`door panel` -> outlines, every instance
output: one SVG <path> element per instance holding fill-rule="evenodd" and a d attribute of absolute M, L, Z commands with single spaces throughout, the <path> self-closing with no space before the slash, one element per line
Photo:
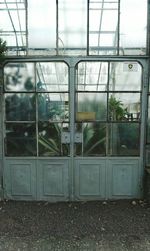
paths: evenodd
<path fill-rule="evenodd" d="M 105 197 L 105 177 L 106 177 L 105 173 L 106 169 L 105 160 L 83 159 L 76 159 L 75 162 L 75 195 L 76 199 L 85 200 L 100 199 L 104 199 Z"/>

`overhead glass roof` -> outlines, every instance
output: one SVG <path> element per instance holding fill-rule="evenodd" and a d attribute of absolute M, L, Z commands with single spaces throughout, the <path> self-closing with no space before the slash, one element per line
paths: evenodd
<path fill-rule="evenodd" d="M 75 0 L 35 0 L 0 0 L 0 36 L 2 39 L 7 41 L 7 45 L 9 48 L 8 54 L 11 55 L 93 55 L 144 55 L 148 52 L 146 51 L 147 33 L 147 0 Z"/>

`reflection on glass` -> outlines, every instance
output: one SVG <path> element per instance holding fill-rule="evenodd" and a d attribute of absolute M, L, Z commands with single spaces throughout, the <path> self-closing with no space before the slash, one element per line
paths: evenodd
<path fill-rule="evenodd" d="M 86 53 L 87 39 L 87 1 L 85 0 L 59 0 L 58 3 L 58 17 L 59 15 L 58 24 L 59 48 L 59 54 L 67 55 L 65 54 L 75 55 L 79 54 L 83 55 Z"/>
<path fill-rule="evenodd" d="M 120 120 L 135 121 L 140 119 L 140 94 L 138 93 L 110 93 L 109 95 L 108 108 L 109 120 Z"/>
<path fill-rule="evenodd" d="M 34 77 L 34 64 L 32 63 L 8 63 L 4 68 L 4 87 L 6 91 L 21 92 L 23 91 L 28 92 L 35 90 Z"/>
<path fill-rule="evenodd" d="M 5 155 L 8 156 L 36 156 L 36 128 L 35 124 L 26 124 L 16 123 L 18 124 L 12 123 L 8 123 L 10 124 L 6 124 L 6 129 L 5 146 Z"/>
<path fill-rule="evenodd" d="M 36 71 L 37 87 L 37 91 L 42 92 L 50 91 L 53 92 L 58 91 L 56 92 L 64 91 L 68 91 L 68 67 L 65 63 L 59 62 L 50 62 L 44 63 L 40 62 L 36 64 Z"/>
<path fill-rule="evenodd" d="M 121 9 L 120 14 L 121 12 L 120 21 L 120 54 L 125 55 L 144 55 L 146 52 L 146 39 L 147 19 L 147 0 L 121 0 Z M 136 7 L 136 12 L 135 10 Z"/>
<path fill-rule="evenodd" d="M 20 1 L 6 1 L 2 0 L 4 1 L 0 1 L 0 26 L 1 38 L 7 42 L 7 47 L 12 48 L 11 50 L 11 54 L 15 54 L 19 55 L 24 52 L 24 48 L 26 47 L 26 14 L 25 3 Z M 14 47 L 19 47 L 17 53 L 14 49 Z"/>
<path fill-rule="evenodd" d="M 36 109 L 35 95 L 34 94 L 20 93 L 10 94 L 12 93 L 8 94 L 5 94 L 5 111 L 6 121 L 35 121 Z"/>
<path fill-rule="evenodd" d="M 54 123 L 44 122 L 40 122 L 38 125 L 38 131 L 39 133 L 38 138 L 38 142 L 39 156 L 68 156 L 69 152 L 69 144 L 62 144 L 61 141 L 61 135 L 63 131 L 69 131 L 68 127 L 69 125 L 65 123 Z"/>
<path fill-rule="evenodd" d="M 147 143 L 150 143 L 150 95 L 148 98 L 148 112 L 147 125 Z"/>
<path fill-rule="evenodd" d="M 32 49 L 36 48 L 37 49 L 51 48 L 55 49 L 56 47 L 56 1 L 54 0 L 48 1 L 50 0 L 40 0 L 36 0 L 36 5 L 34 0 L 29 0 L 28 3 L 28 36 L 29 48 Z"/>
<path fill-rule="evenodd" d="M 83 134 L 83 142 L 76 143 L 75 148 L 75 155 L 84 156 L 102 156 L 106 155 L 106 124 L 95 123 L 95 122 L 93 123 L 80 123 L 76 124 L 76 132 Z"/>
<path fill-rule="evenodd" d="M 109 90 L 112 91 L 139 91 L 141 90 L 142 76 L 142 68 L 140 64 L 136 62 L 112 62 L 110 63 L 109 82 Z"/>
<path fill-rule="evenodd" d="M 106 120 L 107 114 L 107 94 L 105 93 L 78 93 L 77 96 L 77 114 L 76 119 L 81 121 L 98 120 Z"/>
<path fill-rule="evenodd" d="M 109 2 L 105 3 L 105 1 L 94 1 L 90 0 L 89 3 L 89 33 L 89 40 L 90 54 L 99 55 L 103 54 L 104 55 L 108 55 L 109 50 L 109 54 L 113 55 L 117 53 L 117 49 L 118 37 L 117 33 L 118 31 L 118 1 Z"/>
<path fill-rule="evenodd" d="M 78 64 L 78 73 L 77 86 L 77 90 L 82 91 L 105 91 L 107 90 L 108 72 L 108 63 L 104 62 L 82 62 Z"/>
<path fill-rule="evenodd" d="M 69 119 L 69 115 L 68 98 L 68 94 L 62 93 L 39 93 L 38 96 L 38 116 L 39 120 L 59 121 L 65 121 Z"/>
<path fill-rule="evenodd" d="M 139 142 L 140 134 L 139 136 L 140 131 L 139 128 L 139 124 L 135 123 L 118 123 L 120 124 L 112 123 L 114 124 L 109 124 L 109 138 L 108 136 L 109 142 L 109 154 L 111 155 L 134 156 L 138 156 L 139 154 Z"/>

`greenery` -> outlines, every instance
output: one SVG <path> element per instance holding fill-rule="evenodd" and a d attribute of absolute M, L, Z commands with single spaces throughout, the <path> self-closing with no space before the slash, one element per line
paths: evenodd
<path fill-rule="evenodd" d="M 4 42 L 2 38 L 0 38 L 0 39 L 0 59 L 4 58 L 5 54 L 7 51 L 7 44 L 5 40 Z"/>
<path fill-rule="evenodd" d="M 123 103 L 119 100 L 118 100 L 114 97 L 111 94 L 111 97 L 109 99 L 109 119 L 112 120 L 123 120 L 127 119 L 127 117 L 129 113 L 128 114 L 127 108 L 125 108 L 123 107 Z"/>

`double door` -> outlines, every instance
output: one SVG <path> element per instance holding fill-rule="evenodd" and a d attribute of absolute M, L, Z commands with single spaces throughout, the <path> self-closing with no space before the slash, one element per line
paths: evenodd
<path fill-rule="evenodd" d="M 17 62 L 9 62 L 4 68 L 4 137 L 3 163 L 4 167 L 4 193 L 6 198 L 17 199 L 58 201 L 73 200 L 86 200 L 111 198 L 133 198 L 141 196 L 142 162 L 142 136 L 141 132 L 142 120 L 142 106 L 141 102 L 142 94 L 142 66 L 136 61 L 120 61 L 110 60 L 100 61 L 96 60 L 80 61 L 66 59 L 66 62 L 55 61 L 27 62 L 23 61 Z"/>

